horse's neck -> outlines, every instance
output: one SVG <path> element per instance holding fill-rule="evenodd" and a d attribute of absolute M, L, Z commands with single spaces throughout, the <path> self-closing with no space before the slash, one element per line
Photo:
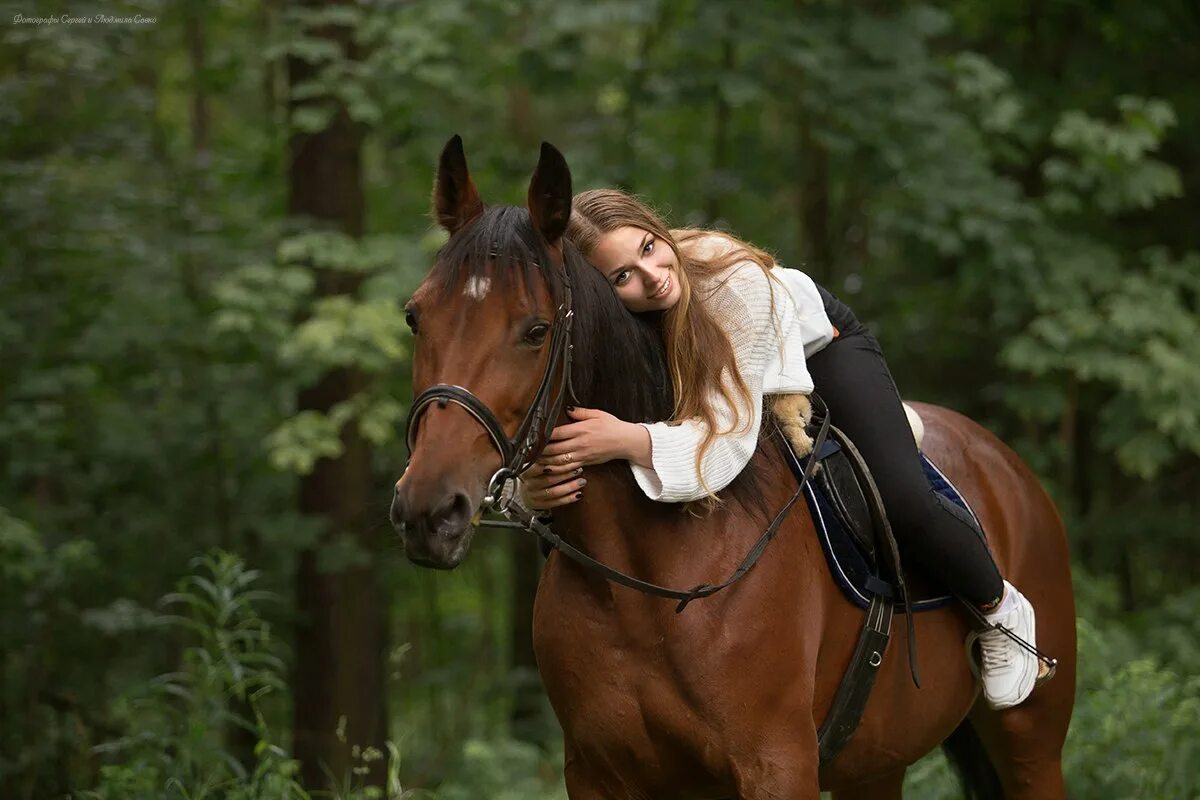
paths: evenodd
<path fill-rule="evenodd" d="M 732 509 L 722 508 L 700 518 L 673 504 L 657 503 L 646 498 L 627 476 L 628 468 L 622 461 L 588 469 L 588 485 L 584 491 L 585 500 L 564 507 L 556 516 L 560 521 L 555 527 L 561 536 L 605 565 L 647 581 L 685 589 L 719 577 L 715 574 L 730 558 L 730 553 L 748 548 L 739 526 L 731 521 Z"/>

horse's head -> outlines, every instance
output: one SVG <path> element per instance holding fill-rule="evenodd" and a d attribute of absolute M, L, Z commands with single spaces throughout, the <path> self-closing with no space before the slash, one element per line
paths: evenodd
<path fill-rule="evenodd" d="M 457 566 L 468 552 L 475 518 L 498 470 L 514 470 L 536 456 L 542 437 L 560 414 L 569 367 L 570 290 L 565 277 L 563 238 L 571 208 L 571 177 L 564 158 L 552 145 L 544 144 L 529 187 L 527 208 L 499 207 L 485 210 L 468 171 L 461 140 L 456 136 L 443 148 L 433 196 L 435 218 L 451 234 L 432 269 L 405 309 L 415 340 L 413 386 L 416 397 L 409 416 L 410 463 L 396 486 L 390 517 L 404 539 L 407 556 L 419 565 L 447 569 Z"/>

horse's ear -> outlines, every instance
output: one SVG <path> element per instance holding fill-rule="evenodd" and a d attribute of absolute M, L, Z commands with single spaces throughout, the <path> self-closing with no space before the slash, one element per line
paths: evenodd
<path fill-rule="evenodd" d="M 433 214 L 436 221 L 452 235 L 484 211 L 484 207 L 478 192 L 469 174 L 461 137 L 455 134 L 446 144 L 440 156 L 433 195 Z"/>
<path fill-rule="evenodd" d="M 542 235 L 548 244 L 557 246 L 566 230 L 570 215 L 572 198 L 571 177 L 565 158 L 553 145 L 543 141 L 538 164 L 532 176 L 528 192 L 527 204 L 534 226 Z"/>

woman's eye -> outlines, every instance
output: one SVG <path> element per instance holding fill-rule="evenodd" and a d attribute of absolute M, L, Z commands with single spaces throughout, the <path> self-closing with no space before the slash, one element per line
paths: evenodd
<path fill-rule="evenodd" d="M 538 323 L 528 330 L 524 338 L 525 343 L 532 345 L 540 345 L 544 342 L 550 326 L 545 323 Z"/>
<path fill-rule="evenodd" d="M 614 281 L 614 285 L 620 286 L 627 282 L 629 274 L 630 274 L 628 270 L 624 270 L 618 274 Z"/>
<path fill-rule="evenodd" d="M 655 241 L 652 239 L 647 241 L 643 248 L 643 255 L 648 255 L 653 252 Z"/>

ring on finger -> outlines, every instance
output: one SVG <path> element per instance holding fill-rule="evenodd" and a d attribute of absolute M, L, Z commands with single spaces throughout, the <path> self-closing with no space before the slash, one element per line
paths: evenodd
<path fill-rule="evenodd" d="M 570 464 L 573 458 L 573 454 L 569 452 L 563 455 L 563 464 Z"/>

